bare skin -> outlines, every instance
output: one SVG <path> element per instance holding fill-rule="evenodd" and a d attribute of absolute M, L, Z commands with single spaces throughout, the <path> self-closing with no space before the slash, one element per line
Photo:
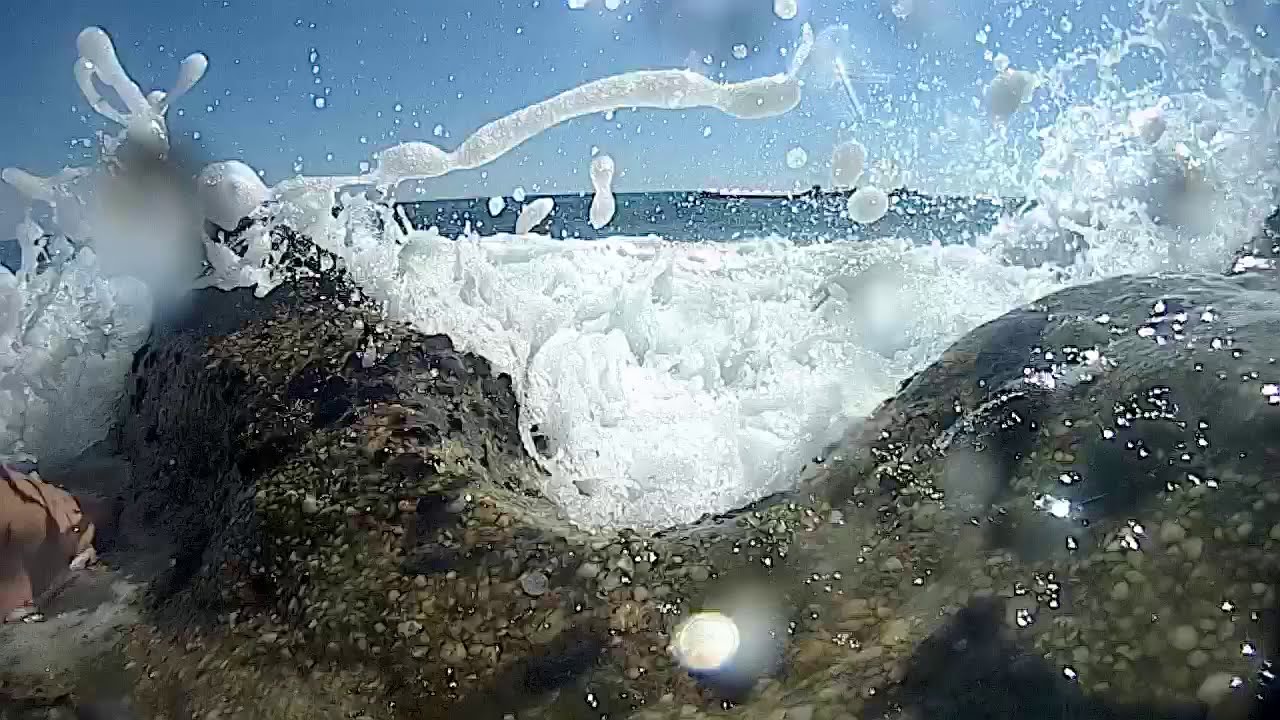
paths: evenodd
<path fill-rule="evenodd" d="M 93 542 L 96 528 L 77 497 L 40 479 L 36 473 L 25 474 L 6 466 L 0 466 L 0 614 L 6 622 L 29 622 L 41 619 L 36 603 L 39 598 L 57 587 L 70 572 L 84 567 L 94 560 Z"/>

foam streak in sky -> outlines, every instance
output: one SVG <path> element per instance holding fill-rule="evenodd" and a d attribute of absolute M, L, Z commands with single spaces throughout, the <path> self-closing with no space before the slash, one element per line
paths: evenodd
<path fill-rule="evenodd" d="M 702 75 L 685 70 L 636 71 L 592 81 L 483 125 L 451 153 L 427 142 L 408 142 L 385 149 L 380 154 L 375 172 L 360 180 L 388 186 L 404 180 L 434 178 L 456 170 L 477 168 L 492 162 L 537 135 L 557 125 L 582 116 L 629 108 L 685 109 L 711 107 L 738 118 L 757 119 L 781 115 L 795 108 L 800 101 L 802 83 L 799 74 L 814 42 L 812 29 L 806 24 L 802 30 L 802 40 L 787 73 L 757 78 L 737 83 L 718 83 Z"/>

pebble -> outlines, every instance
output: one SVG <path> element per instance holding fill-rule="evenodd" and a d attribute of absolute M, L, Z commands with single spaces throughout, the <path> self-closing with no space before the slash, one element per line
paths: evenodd
<path fill-rule="evenodd" d="M 1211 707 L 1217 704 L 1229 694 L 1232 688 L 1233 675 L 1223 672 L 1217 672 L 1206 677 L 1199 687 L 1196 694 L 1197 699 Z"/>
<path fill-rule="evenodd" d="M 1197 561 L 1202 557 L 1204 546 L 1204 540 L 1198 537 L 1194 537 L 1186 539 L 1182 546 L 1183 551 L 1188 560 Z"/>
<path fill-rule="evenodd" d="M 1187 625 L 1182 625 L 1170 631 L 1169 640 L 1170 644 L 1176 649 L 1184 651 L 1188 651 L 1192 650 L 1197 646 L 1199 639 L 1198 634 L 1194 627 Z"/>
<path fill-rule="evenodd" d="M 610 592 L 620 586 L 622 581 L 621 575 L 616 571 L 612 571 L 605 576 L 601 582 L 601 589 L 605 592 Z"/>
<path fill-rule="evenodd" d="M 586 562 L 579 566 L 576 572 L 577 577 L 587 579 L 596 577 L 601 572 L 601 567 L 598 563 Z"/>
<path fill-rule="evenodd" d="M 526 594 L 535 597 L 543 595 L 548 589 L 549 582 L 547 577 L 544 573 L 535 571 L 524 574 L 520 580 L 521 587 Z"/>
<path fill-rule="evenodd" d="M 463 643 L 456 641 L 445 641 L 441 647 L 441 659 L 448 663 L 458 663 L 466 659 L 467 655 L 467 648 Z"/>
<path fill-rule="evenodd" d="M 1269 539 L 1280 542 L 1280 523 L 1279 523 L 1272 527 L 1269 533 Z"/>
<path fill-rule="evenodd" d="M 1130 588 L 1127 582 L 1123 581 L 1117 581 L 1111 590 L 1111 598 L 1118 601 L 1126 600 L 1130 595 Z"/>
<path fill-rule="evenodd" d="M 1197 649 L 1188 654 L 1187 663 L 1191 668 L 1199 668 L 1208 664 L 1210 658 L 1204 650 L 1199 650 Z"/>
<path fill-rule="evenodd" d="M 1186 536 L 1186 529 L 1173 520 L 1169 520 L 1162 524 L 1159 533 L 1159 539 L 1166 544 L 1170 544 L 1182 541 Z"/>
<path fill-rule="evenodd" d="M 898 572 L 904 570 L 904 564 L 898 557 L 889 557 L 881 565 L 882 569 L 888 572 Z"/>
<path fill-rule="evenodd" d="M 689 570 L 689 577 L 696 582 L 704 582 L 709 579 L 710 573 L 707 567 L 699 565 L 694 567 Z"/>

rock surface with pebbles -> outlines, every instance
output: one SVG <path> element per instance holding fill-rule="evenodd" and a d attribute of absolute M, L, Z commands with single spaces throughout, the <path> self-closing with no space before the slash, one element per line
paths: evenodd
<path fill-rule="evenodd" d="M 1202 702 L 1226 709 L 1255 688 L 1264 657 L 1274 654 L 1280 489 L 1269 474 L 1280 414 L 1267 387 L 1280 377 L 1280 282 L 1261 265 L 1234 276 L 1125 277 L 1063 291 L 977 328 L 901 389 L 802 479 L 800 489 L 730 514 L 652 536 L 578 533 L 535 491 L 537 470 L 521 446 L 511 382 L 447 340 L 383 321 L 379 309 L 343 281 L 340 268 L 314 254 L 297 263 L 313 270 L 262 300 L 238 293 L 212 296 L 193 317 L 161 330 L 138 357 L 124 443 L 136 462 L 131 513 L 175 530 L 182 549 L 125 647 L 141 707 L 201 717 L 678 718 L 713 716 L 816 720 L 892 717 L 1168 717 Z M 722 674 L 685 672 L 676 657 L 717 657 L 705 648 L 671 648 L 676 629 L 698 611 L 730 617 L 755 657 Z"/>

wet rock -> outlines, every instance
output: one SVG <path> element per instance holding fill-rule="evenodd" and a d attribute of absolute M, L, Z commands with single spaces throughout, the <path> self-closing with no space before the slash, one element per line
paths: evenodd
<path fill-rule="evenodd" d="M 1128 583 L 1124 581 L 1117 581 L 1112 587 L 1110 595 L 1113 600 L 1121 601 L 1128 600 L 1130 593 L 1130 591 Z"/>
<path fill-rule="evenodd" d="M 548 590 L 548 581 L 547 576 L 543 573 L 534 571 L 527 573 L 521 576 L 520 583 L 521 587 L 526 594 L 535 597 L 542 595 Z"/>
<path fill-rule="evenodd" d="M 1167 545 L 1171 545 L 1181 541 L 1186 537 L 1186 530 L 1179 524 L 1176 521 L 1170 520 L 1161 525 L 1159 533 L 1159 538 L 1161 542 Z"/>
<path fill-rule="evenodd" d="M 564 522 L 540 492 L 541 471 L 523 447 L 512 382 L 448 340 L 388 323 L 341 278 L 319 273 L 259 302 L 241 293 L 233 319 L 189 324 L 161 333 L 139 361 L 148 391 L 135 397 L 121 436 L 138 463 L 134 510 L 179 530 L 181 548 L 169 578 L 154 590 L 154 623 L 131 640 L 130 651 L 145 680 L 138 693 L 152 701 L 181 686 L 198 716 L 229 704 L 298 703 L 302 716 L 384 717 L 387 706 L 437 708 L 440 717 L 673 717 L 717 714 L 729 703 L 761 703 L 757 712 L 878 717 L 893 704 L 916 717 L 946 716 L 950 707 L 1013 716 L 1104 717 L 1102 705 L 1195 699 L 1200 652 L 1214 662 L 1223 589 L 1275 584 L 1267 549 L 1240 539 L 1246 510 L 1254 537 L 1278 522 L 1274 505 L 1254 508 L 1268 488 L 1228 479 L 1263 475 L 1267 460 L 1236 450 L 1266 446 L 1278 425 L 1259 387 L 1280 330 L 1274 282 L 1263 276 L 1118 278 L 1063 291 L 975 329 L 914 378 L 802 478 L 800 491 L 652 537 L 626 532 L 588 535 Z M 805 672 L 780 673 L 754 697 L 755 677 L 726 697 L 683 672 L 667 652 L 671 619 L 726 605 L 726 598 L 751 597 L 770 610 L 751 617 L 782 618 L 771 657 L 804 657 Z M 188 627 L 164 617 L 208 619 L 197 646 Z M 240 650 L 266 632 L 277 636 L 263 655 Z M 1100 691 L 1086 699 L 1063 668 L 1075 671 Z M 1231 632 L 1254 637 L 1249 607 Z M 973 686 L 996 690 L 992 698 L 963 695 Z M 1195 562 L 1212 536 L 1212 562 Z M 572 652 L 580 637 L 591 652 Z"/>
<path fill-rule="evenodd" d="M 1169 644 L 1177 650 L 1190 651 L 1196 647 L 1199 641 L 1199 636 L 1195 628 L 1189 625 L 1181 625 L 1170 631 L 1169 638 Z"/>

